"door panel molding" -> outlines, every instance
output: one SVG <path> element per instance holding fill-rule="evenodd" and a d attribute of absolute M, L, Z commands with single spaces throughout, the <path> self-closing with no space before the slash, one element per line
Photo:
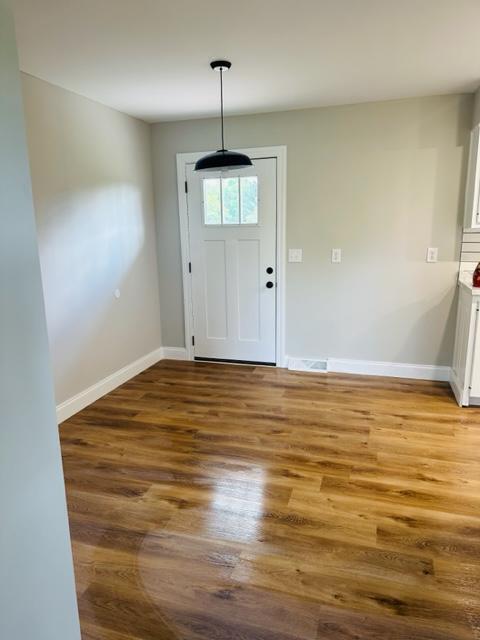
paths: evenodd
<path fill-rule="evenodd" d="M 287 367 L 285 352 L 285 280 L 286 258 L 286 188 L 287 146 L 274 146 L 242 149 L 234 149 L 248 155 L 255 160 L 267 158 L 275 158 L 277 162 L 277 231 L 276 246 L 277 257 L 276 326 L 276 366 L 281 367 Z M 189 238 L 187 179 L 187 166 L 195 162 L 210 151 L 205 151 L 186 153 L 180 153 L 176 154 L 177 174 L 177 184 L 182 262 L 183 295 L 184 307 L 185 345 L 188 360 L 194 360 L 194 345 L 192 344 L 193 328 L 192 283 L 190 266 L 191 262 Z"/>

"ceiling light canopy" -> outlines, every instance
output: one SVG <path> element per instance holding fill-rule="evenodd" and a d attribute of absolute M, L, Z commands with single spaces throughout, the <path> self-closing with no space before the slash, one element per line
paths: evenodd
<path fill-rule="evenodd" d="M 226 171 L 234 169 L 241 169 L 252 166 L 252 161 L 247 155 L 237 152 L 225 149 L 224 134 L 224 118 L 223 95 L 223 72 L 231 68 L 231 62 L 224 60 L 216 60 L 210 63 L 211 69 L 220 71 L 220 96 L 221 118 L 221 141 L 222 145 L 220 150 L 202 157 L 195 163 L 195 171 Z"/>

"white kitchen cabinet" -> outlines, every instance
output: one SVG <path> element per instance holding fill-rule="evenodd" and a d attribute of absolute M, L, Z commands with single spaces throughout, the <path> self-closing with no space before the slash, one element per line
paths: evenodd
<path fill-rule="evenodd" d="M 469 156 L 465 198 L 465 211 L 464 226 L 465 230 L 472 229 L 480 229 L 480 200 L 479 202 L 480 189 L 480 125 L 478 125 L 471 131 L 470 141 Z"/>
<path fill-rule="evenodd" d="M 471 284 L 471 274 L 465 275 L 461 274 L 459 281 L 459 292 L 454 353 L 450 383 L 458 403 L 462 406 L 475 405 L 480 405 L 480 325 L 479 318 L 480 296 L 480 288 L 473 288 Z"/>

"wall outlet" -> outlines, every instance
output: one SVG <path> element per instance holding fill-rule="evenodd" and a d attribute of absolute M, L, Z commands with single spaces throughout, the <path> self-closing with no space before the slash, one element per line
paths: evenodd
<path fill-rule="evenodd" d="M 121 294 L 121 293 L 119 289 L 117 289 L 114 291 L 114 295 L 116 299 L 119 299 Z"/>
<path fill-rule="evenodd" d="M 293 262 L 301 263 L 303 259 L 303 250 L 301 249 L 289 249 L 288 252 L 288 262 L 292 263 Z"/>
<path fill-rule="evenodd" d="M 438 248 L 430 247 L 428 249 L 427 247 L 427 252 L 426 261 L 430 263 L 436 263 L 438 260 Z"/>
<path fill-rule="evenodd" d="M 334 263 L 340 263 L 342 260 L 342 250 L 339 248 L 332 248 L 331 255 L 331 262 Z"/>

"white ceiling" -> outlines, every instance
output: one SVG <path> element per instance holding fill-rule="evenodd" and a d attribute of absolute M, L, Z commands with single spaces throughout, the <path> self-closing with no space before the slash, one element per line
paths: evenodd
<path fill-rule="evenodd" d="M 218 107 L 218 77 L 207 65 L 215 57 L 227 57 L 234 63 L 226 79 L 226 113 L 250 113 L 468 91 L 473 91 L 480 82 L 480 0 L 14 0 L 21 70 L 150 122 L 216 115 Z"/>

